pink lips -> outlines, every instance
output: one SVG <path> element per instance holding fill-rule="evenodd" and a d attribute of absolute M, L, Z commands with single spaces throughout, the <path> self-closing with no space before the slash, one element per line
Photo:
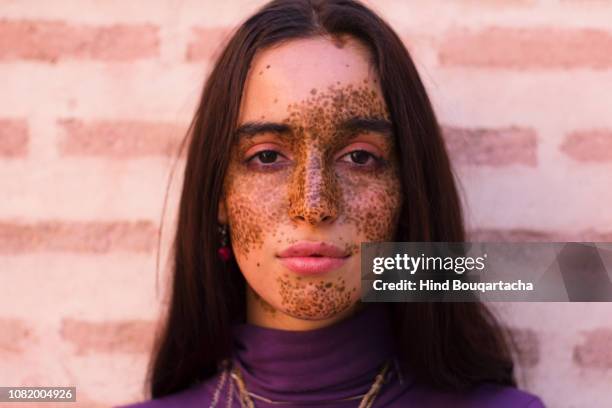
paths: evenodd
<path fill-rule="evenodd" d="M 340 267 L 345 263 L 349 256 L 345 251 L 335 245 L 324 242 L 301 241 L 283 250 L 278 256 L 282 264 L 294 272 L 305 275 L 322 274 L 336 269 Z"/>

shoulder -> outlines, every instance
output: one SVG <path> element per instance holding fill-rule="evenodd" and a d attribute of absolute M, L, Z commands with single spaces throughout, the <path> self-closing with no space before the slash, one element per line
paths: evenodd
<path fill-rule="evenodd" d="M 545 408 L 545 406 L 540 398 L 532 394 L 514 387 L 491 384 L 483 384 L 468 391 L 458 392 L 449 392 L 436 390 L 428 387 L 416 387 L 402 396 L 418 406 L 431 407 L 442 407 L 451 406 L 454 408 L 462 408 L 466 407 L 475 408 Z"/>
<path fill-rule="evenodd" d="M 113 406 L 113 408 L 181 408 L 206 406 L 211 401 L 214 388 L 220 376 L 217 375 L 203 382 L 181 391 L 159 398 L 129 404 Z"/>

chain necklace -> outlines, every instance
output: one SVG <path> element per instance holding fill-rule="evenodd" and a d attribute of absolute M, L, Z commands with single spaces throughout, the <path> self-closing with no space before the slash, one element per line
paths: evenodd
<path fill-rule="evenodd" d="M 240 371 L 237 366 L 229 368 L 227 361 L 226 363 L 216 388 L 209 408 L 215 408 L 218 402 L 221 390 L 227 379 L 228 375 L 231 377 L 229 387 L 229 396 L 227 402 L 227 408 L 230 408 L 233 398 L 234 382 L 239 394 L 239 400 L 241 408 L 255 408 L 253 398 L 272 404 L 291 404 L 291 401 L 274 401 L 264 397 L 248 391 L 245 384 Z M 364 394 L 346 398 L 325 402 L 336 402 L 360 399 L 359 408 L 368 408 L 372 407 L 373 403 L 385 381 L 385 377 L 389 369 L 390 363 L 388 360 L 380 370 L 368 392 Z"/>

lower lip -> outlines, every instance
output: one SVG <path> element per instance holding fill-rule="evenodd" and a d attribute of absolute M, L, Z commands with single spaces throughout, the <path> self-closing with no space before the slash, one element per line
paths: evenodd
<path fill-rule="evenodd" d="M 347 261 L 348 257 L 341 258 L 323 257 L 286 257 L 278 259 L 289 269 L 299 274 L 308 275 L 322 274 L 339 268 Z"/>

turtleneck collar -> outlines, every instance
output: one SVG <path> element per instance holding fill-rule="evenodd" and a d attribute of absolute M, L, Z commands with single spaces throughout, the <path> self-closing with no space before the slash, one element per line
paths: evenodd
<path fill-rule="evenodd" d="M 246 386 L 249 391 L 273 400 L 294 401 L 318 401 L 351 397 L 368 391 L 381 367 L 393 355 L 391 331 L 383 304 L 368 304 L 344 320 L 323 328 L 305 331 L 294 331 L 266 328 L 246 323 L 234 325 L 234 363 L 238 365 L 242 373 Z"/>

